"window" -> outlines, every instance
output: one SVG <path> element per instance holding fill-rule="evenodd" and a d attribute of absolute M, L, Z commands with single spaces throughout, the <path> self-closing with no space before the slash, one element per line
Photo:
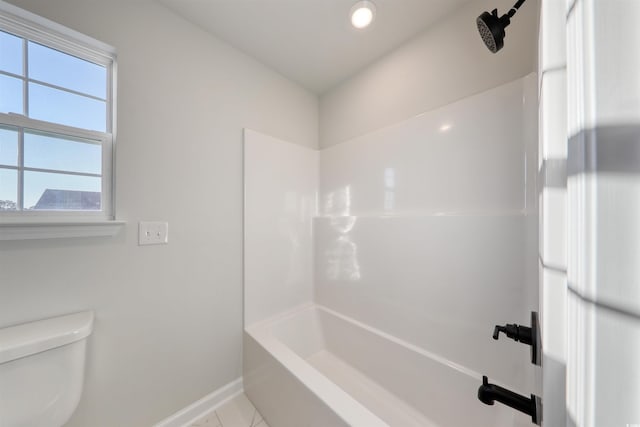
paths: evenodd
<path fill-rule="evenodd" d="M 113 204 L 114 98 L 114 79 L 115 57 L 113 48 L 10 5 L 0 4 L 0 222 L 103 220 L 114 220 Z"/>

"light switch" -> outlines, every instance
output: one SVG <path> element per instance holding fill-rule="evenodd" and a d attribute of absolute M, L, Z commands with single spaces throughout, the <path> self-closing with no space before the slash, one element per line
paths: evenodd
<path fill-rule="evenodd" d="M 168 222 L 159 222 L 141 221 L 139 224 L 139 245 L 149 245 L 168 244 Z"/>

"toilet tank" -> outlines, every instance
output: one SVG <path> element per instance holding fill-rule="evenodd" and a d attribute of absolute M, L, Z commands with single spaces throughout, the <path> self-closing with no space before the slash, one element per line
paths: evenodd
<path fill-rule="evenodd" d="M 0 427 L 60 427 L 69 420 L 79 402 L 83 387 L 86 345 L 86 338 L 92 333 L 94 313 L 88 311 L 9 327 L 0 329 Z"/>

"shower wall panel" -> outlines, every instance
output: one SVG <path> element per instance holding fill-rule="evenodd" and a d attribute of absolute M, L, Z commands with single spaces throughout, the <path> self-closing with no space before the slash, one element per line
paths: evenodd
<path fill-rule="evenodd" d="M 301 304 L 311 302 L 313 297 L 312 217 L 316 214 L 316 205 L 318 181 L 318 151 L 287 142 L 250 130 L 245 130 L 244 177 L 245 196 L 244 205 L 244 317 L 246 326 Z"/>
<path fill-rule="evenodd" d="M 320 183 L 320 209 L 322 214 L 333 216 L 356 215 L 393 215 L 451 213 L 522 213 L 525 208 L 526 182 L 523 100 L 525 83 L 535 85 L 535 78 L 530 76 L 428 112 L 400 123 L 323 150 L 321 154 Z"/>
<path fill-rule="evenodd" d="M 537 198 L 536 181 L 537 161 L 536 114 L 537 108 L 536 75 L 526 77 L 322 151 L 320 157 L 320 216 L 315 219 L 315 292 L 316 302 L 479 373 L 484 374 L 525 394 L 534 393 L 534 369 L 526 346 L 507 340 L 494 341 L 491 337 L 494 325 L 508 323 L 529 324 L 530 310 L 537 310 Z"/>

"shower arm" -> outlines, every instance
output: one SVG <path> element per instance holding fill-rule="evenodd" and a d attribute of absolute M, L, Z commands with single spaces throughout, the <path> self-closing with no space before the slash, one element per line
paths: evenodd
<path fill-rule="evenodd" d="M 515 15 L 517 11 L 523 4 L 526 0 L 518 0 L 512 7 L 507 14 L 510 17 L 508 18 L 512 18 Z"/>

